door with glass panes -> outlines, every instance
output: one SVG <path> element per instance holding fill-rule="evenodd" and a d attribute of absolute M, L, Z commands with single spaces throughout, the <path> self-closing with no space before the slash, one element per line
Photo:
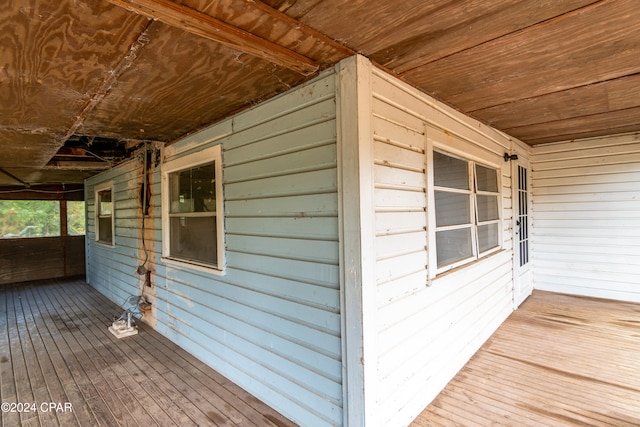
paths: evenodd
<path fill-rule="evenodd" d="M 533 282 L 531 262 L 531 230 L 530 189 L 530 170 L 528 160 L 520 157 L 519 159 L 512 161 L 513 210 L 514 250 L 514 308 L 516 308 L 531 294 L 533 287 Z"/>

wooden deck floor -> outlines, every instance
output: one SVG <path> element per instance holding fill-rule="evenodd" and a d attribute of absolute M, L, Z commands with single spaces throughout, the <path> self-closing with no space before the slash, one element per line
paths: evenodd
<path fill-rule="evenodd" d="M 0 425 L 5 426 L 146 426 L 156 425 L 167 426 L 294 426 L 287 419 L 217 373 L 145 325 L 141 325 L 139 335 L 118 340 L 106 329 L 120 309 L 82 281 L 59 281 L 51 280 L 37 283 L 0 286 L 0 399 L 3 403 Z M 12 409 L 24 409 L 21 404 L 28 404 L 29 412 L 6 412 L 6 403 L 16 403 Z M 65 404 L 70 404 L 73 411 L 65 411 Z M 49 402 L 62 405 L 50 407 Z"/>
<path fill-rule="evenodd" d="M 535 293 L 505 322 L 482 348 L 414 422 L 412 426 L 552 426 L 640 426 L 640 304 L 635 304 L 578 297 L 542 292 Z"/>

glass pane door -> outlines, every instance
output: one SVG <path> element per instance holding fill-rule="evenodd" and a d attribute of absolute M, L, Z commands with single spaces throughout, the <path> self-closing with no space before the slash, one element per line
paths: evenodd
<path fill-rule="evenodd" d="M 522 166 L 518 165 L 518 208 L 517 223 L 518 227 L 519 255 L 520 256 L 519 263 L 521 267 L 529 263 L 529 228 L 528 205 L 528 188 L 527 183 L 528 179 L 527 174 L 527 169 Z"/>

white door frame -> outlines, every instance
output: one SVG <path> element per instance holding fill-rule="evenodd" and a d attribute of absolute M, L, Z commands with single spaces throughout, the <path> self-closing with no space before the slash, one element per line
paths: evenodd
<path fill-rule="evenodd" d="M 512 190 L 513 212 L 513 279 L 514 285 L 513 294 L 514 310 L 531 294 L 533 287 L 533 275 L 531 261 L 531 173 L 528 159 L 519 156 L 517 160 L 512 160 Z"/>

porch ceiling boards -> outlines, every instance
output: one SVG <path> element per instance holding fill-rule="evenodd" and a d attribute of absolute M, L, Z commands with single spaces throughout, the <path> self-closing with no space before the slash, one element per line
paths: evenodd
<path fill-rule="evenodd" d="M 13 0 L 0 7 L 0 186 L 81 182 L 84 178 L 103 169 L 91 143 L 97 138 L 131 146 L 143 140 L 168 142 L 306 81 L 355 51 L 363 54 L 401 79 L 469 114 L 531 144 L 640 130 L 640 11 L 637 0 L 504 1 L 342 0 L 67 0 Z M 63 158 L 54 158 L 64 146 L 87 158 L 77 157 L 68 166 Z"/>
<path fill-rule="evenodd" d="M 0 286 L 0 396 L 3 403 L 35 403 L 35 411 L 3 411 L 0 415 L 1 426 L 91 426 L 96 425 L 111 426 L 158 425 L 195 426 L 216 425 L 223 426 L 286 427 L 294 424 L 144 324 L 139 325 L 140 334 L 118 340 L 106 329 L 121 309 L 82 281 L 70 281 L 61 279 Z M 48 402 L 61 403 L 54 408 L 40 406 Z M 65 410 L 65 403 L 71 404 L 72 411 Z"/>
<path fill-rule="evenodd" d="M 533 295 L 517 310 L 507 320 L 419 417 L 413 422 L 412 427 L 447 425 L 482 426 L 490 425 L 519 426 L 623 426 L 640 425 L 640 375 L 640 304 L 596 299 L 535 291 Z"/>

